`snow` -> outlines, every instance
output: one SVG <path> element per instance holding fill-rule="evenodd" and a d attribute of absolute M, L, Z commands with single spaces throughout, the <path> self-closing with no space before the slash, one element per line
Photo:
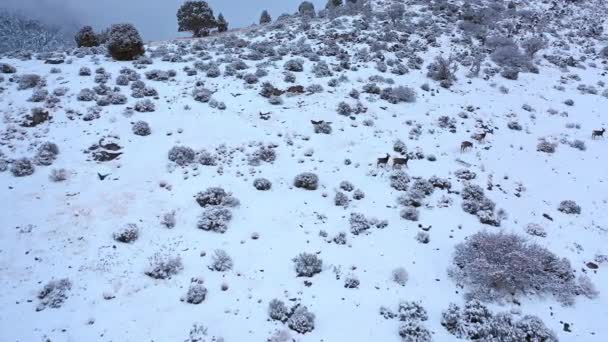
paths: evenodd
<path fill-rule="evenodd" d="M 0 173 L 1 222 L 0 243 L 0 341 L 32 341 L 47 337 L 54 341 L 185 341 L 193 324 L 203 322 L 211 334 L 229 341 L 262 341 L 288 325 L 268 320 L 267 305 L 275 297 L 289 304 L 294 297 L 316 315 L 314 331 L 304 334 L 290 333 L 299 341 L 399 341 L 398 322 L 381 317 L 380 306 L 395 308 L 401 300 L 419 301 L 430 317 L 424 323 L 436 341 L 456 340 L 439 323 L 450 302 L 462 303 L 464 292 L 447 276 L 454 245 L 481 229 L 514 231 L 570 260 L 578 275 L 585 271 L 601 294 L 593 300 L 578 296 L 573 306 L 562 306 L 553 298 L 520 298 L 521 305 L 510 303 L 490 305 L 496 311 L 516 310 L 537 316 L 564 341 L 604 341 L 608 335 L 608 276 L 603 263 L 596 272 L 584 266 L 598 255 L 608 254 L 606 243 L 608 224 L 608 140 L 591 138 L 591 131 L 608 125 L 605 114 L 608 98 L 577 92 L 575 82 L 564 84 L 565 92 L 554 88 L 564 73 L 539 57 L 540 74 L 520 73 L 519 80 L 467 78 L 465 67 L 458 70 L 454 87 L 445 90 L 426 77 L 426 70 L 412 70 L 403 76 L 382 75 L 396 80 L 393 86 L 410 86 L 417 91 L 416 103 L 391 104 L 362 92 L 361 100 L 369 110 L 354 120 L 336 113 L 339 102 L 357 103 L 347 95 L 353 87 L 360 90 L 369 76 L 379 74 L 369 62 L 369 67 L 347 72 L 349 80 L 334 88 L 326 85 L 328 78 L 314 79 L 311 61 L 304 61 L 304 73 L 297 73 L 296 84 L 322 83 L 326 91 L 313 95 L 282 96 L 283 104 L 275 107 L 257 94 L 262 81 L 283 89 L 294 84 L 283 83 L 283 60 L 253 87 L 233 77 L 187 77 L 181 69 L 189 63 L 169 63 L 157 58 L 147 70 L 177 70 L 177 76 L 166 82 L 144 81 L 159 91 L 155 112 L 124 115 L 125 106 L 104 106 L 99 119 L 88 121 L 66 116 L 67 108 L 85 113 L 90 103 L 75 100 L 80 89 L 94 87 L 93 77 L 77 76 L 80 67 L 104 67 L 112 76 L 110 87 L 122 67 L 133 67 L 132 63 L 71 57 L 73 64 L 60 64 L 61 74 L 50 74 L 51 65 L 35 60 L 1 59 L 17 68 L 19 74 L 43 74 L 49 90 L 64 86 L 71 88 L 47 123 L 25 130 L 23 139 L 2 139 L 0 149 L 8 158 L 33 157 L 36 151 L 31 142 L 53 141 L 61 150 L 52 167 L 37 166 L 33 176 L 16 178 L 8 171 Z M 462 212 L 460 195 L 449 194 L 455 203 L 444 209 L 436 204 L 447 191 L 436 189 L 424 202 L 418 223 L 401 219 L 397 197 L 403 193 L 390 187 L 390 170 L 376 167 L 376 159 L 390 152 L 396 139 L 404 140 L 410 152 L 419 147 L 438 161 L 410 160 L 406 174 L 427 179 L 434 175 L 452 180 L 452 190 L 460 191 L 463 184 L 453 173 L 469 164 L 478 177 L 470 182 L 485 187 L 491 175 L 494 188 L 484 193 L 509 215 L 499 228 L 482 225 L 475 216 Z M 223 235 L 195 228 L 202 209 L 195 200 L 195 194 L 215 185 L 224 188 L 241 201 Z M 218 166 L 176 166 L 166 155 L 175 144 L 212 152 L 223 143 L 233 154 L 232 162 L 221 161 Z M 26 101 L 32 90 L 20 91 L 5 79 L 0 97 L 1 129 L 3 137 L 22 111 L 37 105 Z M 37 311 L 37 294 L 49 280 L 69 278 L 73 285 L 62 308 Z M 149 258 L 158 252 L 183 258 L 184 270 L 168 279 L 152 279 L 144 274 Z M 113 162 L 95 162 L 82 152 L 104 136 L 117 136 L 123 154 Z M 292 259 L 302 252 L 315 253 L 323 260 L 323 271 L 311 278 L 297 278 Z M 352 211 L 390 222 L 385 229 L 370 228 L 369 234 L 351 235 L 348 220 Z M 345 179 L 366 193 L 364 200 L 351 200 L 347 208 L 334 206 L 334 196 Z M 257 142 L 276 145 L 277 161 L 250 167 L 246 157 L 257 149 Z M 202 79 L 216 100 L 227 103 L 224 111 L 193 100 L 191 93 L 196 79 Z M 581 140 L 588 146 L 584 152 L 559 142 L 554 155 L 536 151 L 539 138 Z M 196 306 L 179 300 L 187 293 L 192 278 L 203 279 L 208 292 L 205 300 Z M 481 131 L 474 119 L 490 122 L 495 132 L 463 154 L 459 144 Z M 139 239 L 129 245 L 114 241 L 111 235 L 130 222 L 140 227 Z M 208 269 L 216 249 L 225 250 L 235 263 L 231 271 L 215 272 Z M 319 175 L 319 189 L 312 191 L 293 187 L 294 176 L 309 171 Z M 587 85 L 606 79 L 599 68 L 573 69 Z M 573 199 L 583 210 L 579 216 L 558 212 L 559 202 Z M 333 134 L 315 134 L 310 120 L 332 121 Z M 437 127 L 437 119 L 444 114 L 456 118 L 457 133 Z M 67 168 L 70 177 L 64 182 L 52 183 L 48 178 L 52 168 Z M 148 136 L 133 135 L 131 123 L 146 120 L 153 133 Z M 402 266 L 410 276 L 404 287 L 393 281 L 391 272 Z M 524 233 L 529 223 L 540 224 L 548 234 L 544 238 Z M 176 211 L 176 226 L 170 230 L 160 224 L 164 213 Z M 270 191 L 257 191 L 252 182 L 261 176 L 273 182 Z M 431 228 L 429 244 L 418 243 L 419 224 Z M 344 279 L 352 273 L 361 281 L 357 289 L 344 289 Z M 410 120 L 423 126 L 418 140 L 409 139 Z M 342 246 L 329 241 L 340 232 L 347 232 L 347 244 Z M 510 130 L 506 125 L 515 119 L 523 126 L 522 131 Z M 426 65 L 439 50 L 432 49 L 423 54 Z M 121 87 L 131 106 L 135 104 L 128 87 Z M 419 89 L 425 82 L 437 91 L 433 94 Z M 363 119 L 374 119 L 374 127 L 363 126 Z M 562 322 L 569 322 L 573 332 L 564 332 Z M 565 128 L 571 122 L 580 123 L 581 129 Z M 259 114 L 270 112 L 270 120 L 261 120 Z M 566 98 L 574 99 L 574 107 L 563 104 Z M 500 85 L 509 88 L 509 94 L 500 93 Z M 526 189 L 515 197 L 520 182 Z M 550 108 L 568 116 L 548 114 Z M 459 112 L 467 112 L 469 119 L 458 118 Z M 521 109 L 526 104 L 533 108 L 532 113 Z M 326 238 L 319 236 L 320 229 L 329 233 Z M 250 73 L 256 62 L 247 61 Z M 104 181 L 98 174 L 110 174 Z"/>

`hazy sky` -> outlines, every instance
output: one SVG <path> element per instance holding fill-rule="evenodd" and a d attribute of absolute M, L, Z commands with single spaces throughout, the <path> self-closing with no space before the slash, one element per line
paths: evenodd
<path fill-rule="evenodd" d="M 136 25 L 145 40 L 152 40 L 169 39 L 178 35 L 177 31 L 176 14 L 178 8 L 185 0 L 0 0 L 0 8 L 5 7 L 22 10 L 40 16 L 54 23 L 73 23 L 75 18 L 83 24 L 88 24 L 97 29 L 106 27 L 113 23 L 122 22 L 131 22 Z M 267 9 L 274 19 L 283 13 L 295 13 L 299 4 L 302 0 L 207 0 L 216 15 L 221 12 L 233 28 L 247 26 L 258 21 L 262 10 Z M 308 0 L 314 3 L 317 10 L 325 6 L 326 0 Z"/>

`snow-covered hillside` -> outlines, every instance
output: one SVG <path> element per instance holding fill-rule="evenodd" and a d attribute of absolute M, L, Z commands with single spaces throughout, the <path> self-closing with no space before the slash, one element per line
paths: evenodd
<path fill-rule="evenodd" d="M 512 341 L 605 341 L 608 336 L 608 162 L 608 136 L 600 129 L 608 127 L 608 55 L 604 1 L 558 1 L 553 2 L 454 1 L 405 1 L 405 15 L 386 1 L 373 2 L 373 10 L 331 11 L 311 20 L 294 15 L 276 22 L 201 39 L 150 43 L 144 56 L 133 62 L 114 62 L 102 48 L 83 48 L 31 58 L 0 58 L 0 223 L 0 341 L 451 341 L 455 340 Z M 378 159 L 390 154 L 386 166 Z"/>

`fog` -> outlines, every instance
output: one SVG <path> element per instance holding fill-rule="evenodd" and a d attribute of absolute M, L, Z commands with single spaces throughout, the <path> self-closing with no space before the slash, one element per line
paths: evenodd
<path fill-rule="evenodd" d="M 64 25 L 83 25 L 87 24 L 92 26 L 96 29 L 104 28 L 113 23 L 124 22 L 130 22 L 136 25 L 145 40 L 162 40 L 185 35 L 177 33 L 176 13 L 179 6 L 184 0 L 23 0 L 0 0 L 0 8 L 7 8 L 24 12 L 28 15 L 53 24 Z M 229 23 L 231 28 L 244 27 L 257 22 L 262 11 L 266 8 L 274 19 L 283 13 L 295 13 L 299 4 L 302 0 L 208 0 L 216 16 L 221 12 Z M 327 0 L 312 0 L 317 9 L 323 8 Z"/>

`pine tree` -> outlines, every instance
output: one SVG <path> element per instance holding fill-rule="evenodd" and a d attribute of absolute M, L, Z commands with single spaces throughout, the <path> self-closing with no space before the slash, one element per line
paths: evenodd
<path fill-rule="evenodd" d="M 223 15 L 223 14 L 220 13 L 218 16 L 217 21 L 217 26 L 218 32 L 226 32 L 228 29 L 229 24 L 225 19 Z"/>
<path fill-rule="evenodd" d="M 187 31 L 192 32 L 194 37 L 208 36 L 210 30 L 218 26 L 214 16 L 213 11 L 205 1 L 186 1 L 179 9 L 177 13 L 178 25 L 178 31 L 183 32 Z"/>
<path fill-rule="evenodd" d="M 261 15 L 260 20 L 261 21 L 259 21 L 261 25 L 269 23 L 273 20 L 272 19 L 267 10 L 264 10 Z"/>

